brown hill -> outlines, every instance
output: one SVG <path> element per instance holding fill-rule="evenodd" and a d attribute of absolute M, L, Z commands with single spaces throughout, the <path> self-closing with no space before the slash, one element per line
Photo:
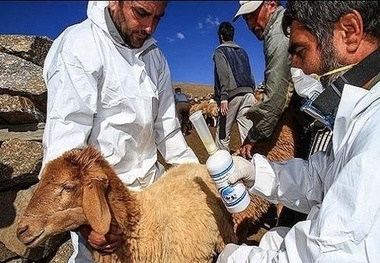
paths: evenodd
<path fill-rule="evenodd" d="M 187 94 L 192 95 L 192 97 L 204 97 L 210 94 L 212 94 L 214 93 L 214 89 L 212 85 L 199 84 L 193 83 L 185 83 L 175 82 L 171 85 L 173 86 L 173 90 L 177 87 L 181 88 L 182 91 Z"/>

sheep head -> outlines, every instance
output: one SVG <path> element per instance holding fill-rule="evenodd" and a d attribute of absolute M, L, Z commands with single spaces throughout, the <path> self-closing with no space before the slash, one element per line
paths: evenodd
<path fill-rule="evenodd" d="M 73 150 L 66 152 L 59 157 L 47 163 L 43 169 L 41 175 L 41 179 L 27 207 L 18 223 L 17 230 L 17 236 L 19 240 L 29 247 L 35 247 L 41 244 L 49 237 L 66 231 L 73 230 L 84 224 L 90 224 L 93 229 L 99 233 L 104 234 L 108 232 L 110 226 L 111 218 L 110 210 L 106 198 L 106 193 L 108 185 L 108 178 L 104 171 L 103 167 L 109 165 L 100 153 L 90 146 L 83 150 Z"/>

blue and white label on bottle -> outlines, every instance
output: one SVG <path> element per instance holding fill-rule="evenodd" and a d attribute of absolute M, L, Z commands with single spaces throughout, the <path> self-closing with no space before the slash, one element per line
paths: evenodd
<path fill-rule="evenodd" d="M 249 205 L 250 201 L 250 197 L 245 187 L 242 182 L 238 182 L 230 185 L 228 181 L 230 174 L 234 173 L 236 168 L 233 162 L 233 160 L 229 152 L 225 150 L 218 150 L 217 152 L 210 156 L 206 162 L 206 166 L 208 171 L 216 185 L 223 202 L 227 209 L 231 213 L 238 213 L 242 211 Z"/>
<path fill-rule="evenodd" d="M 231 161 L 229 165 L 224 169 L 218 173 L 212 174 L 211 175 L 212 178 L 216 184 L 218 188 L 219 188 L 228 184 L 227 182 L 229 175 L 235 171 L 235 167 L 234 164 L 231 158 Z"/>
<path fill-rule="evenodd" d="M 246 198 L 247 192 L 243 184 L 236 184 L 234 185 L 228 185 L 224 187 L 219 189 L 220 194 L 227 207 L 232 207 L 239 204 L 242 200 Z"/>

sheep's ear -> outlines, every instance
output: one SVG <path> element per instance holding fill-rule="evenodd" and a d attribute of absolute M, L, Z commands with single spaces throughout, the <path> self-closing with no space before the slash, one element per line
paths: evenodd
<path fill-rule="evenodd" d="M 105 193 L 105 189 L 104 182 L 97 180 L 91 180 L 91 183 L 85 186 L 83 192 L 83 209 L 87 219 L 92 229 L 101 234 L 105 235 L 109 231 L 111 220 L 111 216 L 108 204 L 106 200 Z"/>

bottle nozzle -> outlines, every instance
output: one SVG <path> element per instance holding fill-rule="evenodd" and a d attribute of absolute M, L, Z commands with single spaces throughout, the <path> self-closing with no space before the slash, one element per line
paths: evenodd
<path fill-rule="evenodd" d="M 195 112 L 189 117 L 190 120 L 193 124 L 198 134 L 208 153 L 210 155 L 214 154 L 218 149 L 211 134 L 203 116 L 201 111 L 200 110 Z"/>

